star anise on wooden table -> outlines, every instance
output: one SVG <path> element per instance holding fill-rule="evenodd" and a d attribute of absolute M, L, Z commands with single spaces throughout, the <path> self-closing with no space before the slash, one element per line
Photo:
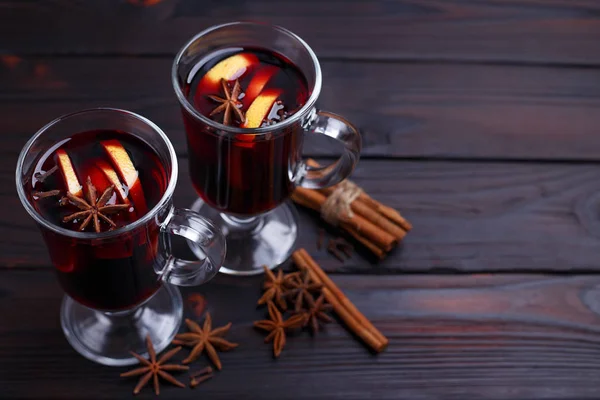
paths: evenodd
<path fill-rule="evenodd" d="M 242 104 L 239 100 L 239 96 L 241 93 L 241 88 L 238 80 L 236 80 L 232 90 L 229 89 L 229 85 L 225 79 L 221 79 L 221 84 L 225 98 L 220 97 L 213 95 L 207 95 L 210 99 L 221 104 L 212 111 L 209 115 L 210 117 L 223 111 L 223 125 L 230 125 L 233 111 L 237 115 L 241 123 L 245 122 L 245 116 L 242 110 L 241 111 Z"/>
<path fill-rule="evenodd" d="M 276 358 L 280 355 L 286 342 L 285 330 L 288 330 L 301 327 L 304 323 L 305 319 L 305 315 L 299 314 L 293 315 L 286 320 L 285 321 L 277 308 L 272 302 L 268 302 L 268 311 L 270 319 L 266 320 L 255 321 L 253 324 L 255 328 L 270 332 L 264 340 L 266 344 L 273 340 L 273 351 Z"/>
<path fill-rule="evenodd" d="M 264 292 L 262 296 L 258 301 L 258 305 L 261 305 L 271 301 L 275 302 L 281 310 L 287 310 L 287 304 L 284 293 L 288 289 L 291 282 L 294 279 L 300 274 L 296 272 L 284 275 L 282 270 L 279 270 L 276 276 L 270 269 L 265 266 L 263 266 L 265 273 L 265 281 L 263 285 Z"/>
<path fill-rule="evenodd" d="M 313 293 L 319 293 L 324 285 L 313 282 L 308 273 L 304 272 L 301 276 L 294 276 L 288 283 L 288 289 L 284 292 L 284 296 L 291 298 L 295 297 L 294 304 L 294 310 L 299 313 L 305 303 L 309 305 L 314 303 Z"/>
<path fill-rule="evenodd" d="M 108 216 L 108 215 L 117 213 L 130 207 L 130 205 L 123 204 L 115 205 L 106 205 L 112 196 L 115 188 L 113 184 L 105 190 L 98 199 L 96 189 L 92 183 L 89 175 L 86 182 L 87 189 L 85 194 L 88 201 L 85 200 L 68 192 L 66 195 L 70 203 L 74 205 L 82 211 L 76 212 L 63 218 L 63 222 L 66 223 L 76 219 L 80 219 L 85 218 L 78 230 L 84 231 L 93 218 L 94 228 L 97 233 L 101 233 L 100 219 L 109 224 L 111 230 L 117 226 Z"/>
<path fill-rule="evenodd" d="M 222 370 L 222 365 L 217 353 L 216 349 L 223 351 L 227 351 L 237 347 L 238 343 L 232 343 L 221 337 L 231 328 L 231 322 L 224 326 L 212 330 L 212 322 L 210 313 L 207 313 L 202 329 L 196 322 L 189 319 L 184 320 L 190 332 L 181 334 L 177 334 L 172 343 L 176 345 L 181 345 L 193 348 L 187 358 L 183 360 L 183 364 L 188 364 L 196 360 L 205 349 L 208 356 L 218 370 Z"/>
<path fill-rule="evenodd" d="M 147 336 L 146 341 L 148 352 L 151 359 L 147 360 L 138 354 L 133 352 L 130 353 L 141 362 L 140 363 L 145 366 L 120 374 L 121 377 L 130 377 L 143 375 L 134 389 L 133 393 L 138 394 L 143 387 L 153 378 L 153 384 L 156 395 L 160 395 L 159 384 L 159 377 L 179 387 L 187 387 L 183 383 L 179 381 L 166 371 L 184 371 L 189 370 L 188 366 L 173 364 L 163 364 L 181 350 L 181 346 L 164 353 L 157 361 L 154 347 L 149 336 Z"/>
<path fill-rule="evenodd" d="M 321 294 L 316 301 L 309 300 L 309 305 L 308 309 L 304 309 L 300 311 L 300 315 L 304 316 L 304 326 L 310 326 L 313 334 L 316 334 L 319 329 L 319 322 L 329 323 L 334 320 L 326 313 L 333 309 L 332 305 L 326 303 L 324 294 Z"/>

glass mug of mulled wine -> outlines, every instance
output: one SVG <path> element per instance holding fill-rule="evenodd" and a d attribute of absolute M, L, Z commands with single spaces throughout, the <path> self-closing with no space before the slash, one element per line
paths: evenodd
<path fill-rule="evenodd" d="M 176 56 L 172 71 L 172 82 L 182 110 L 188 145 L 190 177 L 199 197 L 191 208 L 217 225 L 225 235 L 230 249 L 221 271 L 229 274 L 250 275 L 263 272 L 263 265 L 273 268 L 285 261 L 291 255 L 297 236 L 296 212 L 288 199 L 296 186 L 319 188 L 334 185 L 349 176 L 358 161 L 362 141 L 358 130 L 342 117 L 314 109 L 321 89 L 321 70 L 315 54 L 303 40 L 288 30 L 274 26 L 251 23 L 230 23 L 209 28 L 192 38 Z M 309 166 L 302 159 L 303 136 L 319 134 L 335 139 L 344 149 L 340 158 L 332 164 L 317 168 Z M 201 254 L 201 250 L 192 245 L 194 251 Z"/>
<path fill-rule="evenodd" d="M 226 254 L 225 239 L 217 227 L 191 210 L 173 208 L 172 198 L 178 175 L 178 164 L 173 146 L 161 129 L 146 118 L 124 110 L 100 108 L 78 112 L 58 118 L 45 126 L 30 139 L 21 152 L 16 169 L 17 191 L 22 204 L 39 226 L 62 287 L 66 293 L 61 308 L 61 324 L 67 339 L 76 350 L 89 359 L 107 365 L 128 365 L 138 362 L 128 351 L 144 354 L 146 334 L 150 336 L 158 353 L 169 344 L 179 328 L 183 310 L 181 294 L 173 285 L 198 285 L 210 280 L 218 272 Z M 197 246 L 199 259 L 194 261 L 180 260 L 170 250 L 170 235 L 180 235 Z"/>

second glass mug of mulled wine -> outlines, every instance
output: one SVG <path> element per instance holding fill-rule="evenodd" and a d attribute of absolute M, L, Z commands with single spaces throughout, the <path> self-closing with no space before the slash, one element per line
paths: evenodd
<path fill-rule="evenodd" d="M 61 284 L 66 293 L 61 308 L 61 324 L 68 341 L 80 353 L 89 359 L 107 365 L 129 365 L 138 362 L 128 351 L 147 354 L 144 338 L 149 335 L 158 353 L 170 343 L 180 326 L 183 311 L 182 298 L 177 288 L 171 285 L 199 285 L 211 279 L 218 271 L 225 257 L 225 239 L 217 227 L 191 210 L 173 208 L 172 199 L 178 175 L 178 164 L 173 146 L 161 129 L 146 118 L 124 110 L 101 108 L 81 111 L 61 117 L 47 124 L 30 139 L 21 152 L 16 169 L 16 181 L 19 198 L 40 229 Z M 196 244 L 199 261 L 185 261 L 174 256 L 170 247 L 170 235 L 178 235 Z"/>
<path fill-rule="evenodd" d="M 342 117 L 314 109 L 321 90 L 321 72 L 318 60 L 308 45 L 293 33 L 280 27 L 261 24 L 236 22 L 209 28 L 192 38 L 176 56 L 172 71 L 172 82 L 182 110 L 188 145 L 190 177 L 199 197 L 191 208 L 215 223 L 225 234 L 230 249 L 221 272 L 240 275 L 261 274 L 263 265 L 273 268 L 285 261 L 290 255 L 297 237 L 296 212 L 288 200 L 295 187 L 320 188 L 334 185 L 349 176 L 358 161 L 362 141 L 358 130 Z M 305 134 L 327 136 L 342 144 L 344 154 L 334 163 L 321 167 L 308 166 L 302 159 L 302 147 Z"/>

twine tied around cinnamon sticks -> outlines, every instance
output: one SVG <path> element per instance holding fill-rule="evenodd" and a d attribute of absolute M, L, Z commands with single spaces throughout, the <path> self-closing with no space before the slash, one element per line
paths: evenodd
<path fill-rule="evenodd" d="M 352 202 L 358 198 L 363 191 L 358 185 L 349 180 L 347 180 L 340 183 L 327 198 L 321 207 L 321 215 L 325 221 L 335 226 L 339 225 L 340 221 L 345 218 L 352 218 L 354 214 L 351 208 Z"/>
<path fill-rule="evenodd" d="M 394 209 L 376 201 L 355 184 L 347 180 L 334 186 L 315 190 L 297 187 L 291 196 L 293 201 L 298 204 L 312 209 L 320 213 L 327 222 L 337 225 L 363 245 L 377 257 L 383 259 L 391 249 L 401 241 L 412 228 L 411 224 Z M 306 164 L 316 167 L 320 165 L 313 160 L 308 160 Z"/>

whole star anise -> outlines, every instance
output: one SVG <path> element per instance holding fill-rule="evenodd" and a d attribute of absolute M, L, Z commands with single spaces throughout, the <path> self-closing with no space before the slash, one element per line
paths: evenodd
<path fill-rule="evenodd" d="M 272 302 L 268 302 L 268 311 L 270 319 L 266 320 L 255 321 L 253 324 L 255 328 L 270 332 L 264 340 L 266 344 L 273 340 L 273 351 L 276 358 L 280 355 L 286 342 L 285 331 L 287 330 L 301 327 L 304 323 L 305 319 L 305 315 L 299 314 L 293 315 L 286 320 L 283 320 L 282 316 L 278 309 Z"/>
<path fill-rule="evenodd" d="M 210 99 L 221 104 L 212 111 L 209 115 L 210 117 L 223 111 L 223 125 L 230 125 L 232 116 L 232 111 L 236 113 L 241 123 L 245 122 L 245 117 L 243 111 L 241 110 L 242 104 L 238 98 L 241 92 L 241 88 L 238 80 L 236 80 L 232 90 L 230 91 L 227 81 L 225 79 L 221 79 L 221 84 L 225 97 L 224 98 L 213 95 L 207 95 Z"/>
<path fill-rule="evenodd" d="M 277 277 L 268 267 L 263 266 L 265 274 L 265 281 L 263 285 L 264 293 L 258 301 L 258 305 L 264 304 L 270 301 L 276 302 L 281 310 L 287 310 L 287 305 L 284 293 L 289 287 L 290 282 L 300 274 L 297 272 L 284 275 L 282 270 L 278 270 Z"/>
<path fill-rule="evenodd" d="M 296 276 L 288 282 L 288 289 L 283 293 L 287 297 L 295 297 L 294 304 L 294 310 L 299 313 L 305 302 L 309 305 L 314 303 L 313 293 L 319 293 L 323 286 L 322 284 L 313 282 L 310 276 L 306 271 L 300 276 Z"/>
<path fill-rule="evenodd" d="M 181 350 L 181 347 L 174 348 L 162 355 L 157 362 L 154 347 L 149 336 L 147 336 L 146 340 L 147 350 L 151 359 L 147 360 L 138 354 L 133 352 L 129 352 L 145 366 L 120 374 L 121 377 L 129 377 L 138 376 L 144 374 L 134 389 L 133 393 L 138 394 L 143 387 L 153 378 L 154 389 L 157 396 L 160 393 L 159 386 L 159 376 L 165 380 L 179 387 L 186 387 L 183 383 L 179 381 L 166 371 L 184 371 L 189 370 L 188 366 L 173 364 L 163 364 Z"/>
<path fill-rule="evenodd" d="M 332 305 L 326 303 L 324 294 L 321 294 L 316 301 L 312 301 L 312 299 L 308 301 L 309 305 L 308 309 L 301 310 L 300 315 L 302 315 L 304 319 L 304 326 L 310 326 L 313 334 L 315 334 L 319 329 L 319 321 L 326 323 L 329 323 L 333 321 L 331 317 L 327 313 L 333 309 Z"/>
<path fill-rule="evenodd" d="M 237 347 L 238 343 L 232 343 L 221 337 L 229 330 L 232 324 L 230 323 L 224 326 L 212 330 L 212 323 L 210 313 L 207 312 L 205 320 L 202 328 L 195 322 L 189 319 L 184 320 L 190 332 L 176 335 L 175 339 L 172 343 L 177 345 L 181 345 L 193 348 L 187 358 L 183 360 L 183 364 L 189 364 L 198 358 L 205 349 L 207 354 L 216 367 L 221 370 L 222 366 L 216 350 L 227 351 Z"/>
<path fill-rule="evenodd" d="M 98 200 L 96 189 L 92 183 L 89 175 L 86 182 L 87 189 L 86 193 L 87 202 L 83 199 L 68 192 L 66 195 L 70 203 L 74 205 L 82 211 L 76 212 L 63 218 L 64 223 L 77 219 L 85 218 L 79 229 L 83 232 L 93 218 L 94 224 L 94 228 L 97 233 L 101 233 L 100 220 L 101 219 L 110 225 L 112 230 L 116 225 L 107 215 L 113 214 L 129 208 L 131 206 L 126 204 L 112 205 L 106 205 L 112 196 L 115 188 L 113 184 L 106 189 Z"/>

